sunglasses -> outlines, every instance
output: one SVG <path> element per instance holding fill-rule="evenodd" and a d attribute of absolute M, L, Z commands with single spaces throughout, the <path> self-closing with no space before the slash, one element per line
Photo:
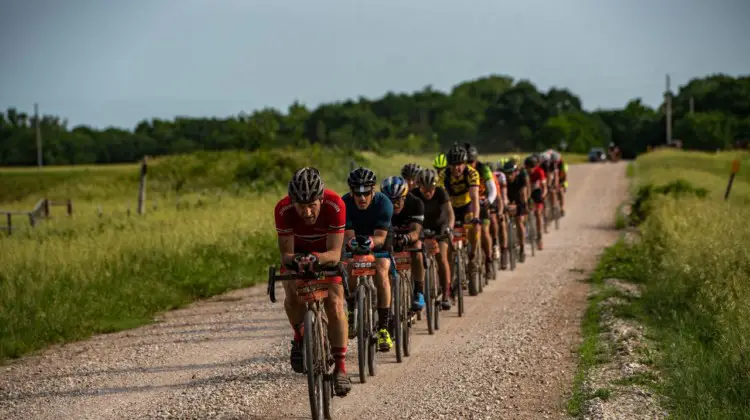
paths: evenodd
<path fill-rule="evenodd" d="M 356 191 L 351 191 L 351 194 L 357 197 L 366 197 L 371 195 L 373 191 L 371 190 L 367 190 L 369 191 L 362 191 L 364 192 Z"/>

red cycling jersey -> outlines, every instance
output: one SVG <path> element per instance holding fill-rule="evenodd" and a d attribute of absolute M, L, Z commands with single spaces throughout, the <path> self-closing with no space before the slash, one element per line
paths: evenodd
<path fill-rule="evenodd" d="M 314 225 L 307 225 L 296 212 L 289 196 L 285 197 L 278 202 L 274 211 L 276 230 L 278 236 L 294 236 L 294 253 L 327 252 L 327 235 L 344 233 L 346 221 L 346 209 L 343 201 L 340 196 L 331 190 L 325 189 L 323 196 L 320 213 Z M 342 277 L 330 277 L 326 279 L 338 284 L 342 281 Z M 289 271 L 282 266 L 281 273 Z"/>
<path fill-rule="evenodd" d="M 533 189 L 541 188 L 542 184 L 540 183 L 546 181 L 546 176 L 544 170 L 540 166 L 536 166 L 530 171 L 529 175 L 531 184 Z"/>

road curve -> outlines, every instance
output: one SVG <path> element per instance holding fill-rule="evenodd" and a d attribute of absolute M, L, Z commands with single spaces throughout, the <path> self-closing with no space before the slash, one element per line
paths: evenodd
<path fill-rule="evenodd" d="M 379 354 L 379 373 L 364 385 L 356 384 L 356 340 L 349 343 L 348 368 L 356 385 L 346 398 L 333 398 L 334 418 L 424 419 L 447 418 L 564 418 L 564 401 L 569 391 L 576 364 L 574 351 L 580 340 L 579 324 L 585 305 L 587 287 L 581 280 L 594 268 L 598 254 L 618 237 L 613 225 L 616 208 L 626 196 L 625 162 L 613 164 L 571 165 L 567 212 L 559 231 L 553 231 L 545 238 L 545 248 L 512 272 L 501 272 L 480 297 L 467 297 L 466 315 L 459 319 L 454 310 L 442 316 L 441 330 L 429 337 L 423 320 L 413 332 L 413 354 L 401 364 L 395 363 L 395 353 Z M 270 304 L 262 286 L 235 291 L 164 314 L 152 325 L 55 347 L 0 367 L 0 419 L 233 418 L 268 419 L 310 418 L 305 377 L 292 372 L 288 363 L 288 349 L 291 332 L 280 303 Z"/>

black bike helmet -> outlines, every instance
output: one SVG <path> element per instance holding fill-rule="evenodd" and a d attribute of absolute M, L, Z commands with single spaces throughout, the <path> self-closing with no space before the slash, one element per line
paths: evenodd
<path fill-rule="evenodd" d="M 468 159 L 467 152 L 465 148 L 456 144 L 449 150 L 447 157 L 449 165 L 456 165 L 466 163 Z"/>
<path fill-rule="evenodd" d="M 525 167 L 532 168 L 530 167 L 534 167 L 537 165 L 538 161 L 536 157 L 532 155 L 532 156 L 527 157 L 524 162 Z"/>
<path fill-rule="evenodd" d="M 435 187 L 438 183 L 438 176 L 435 170 L 429 169 L 423 169 L 419 174 L 418 179 L 418 183 L 423 186 L 428 187 Z"/>
<path fill-rule="evenodd" d="M 362 167 L 360 167 L 350 172 L 349 177 L 348 175 L 347 183 L 350 188 L 363 187 L 367 187 L 371 188 L 375 185 L 377 180 L 375 173 L 369 169 Z"/>
<path fill-rule="evenodd" d="M 503 165 L 502 172 L 506 174 L 512 173 L 518 169 L 518 166 L 515 160 L 516 159 L 510 159 Z"/>
<path fill-rule="evenodd" d="M 469 143 L 465 143 L 465 148 L 467 152 L 467 161 L 472 162 L 473 162 L 477 161 L 478 157 L 478 151 L 475 146 L 474 146 Z"/>
<path fill-rule="evenodd" d="M 401 174 L 403 178 L 408 180 L 416 178 L 419 172 L 422 168 L 418 165 L 414 163 L 408 163 L 401 169 Z"/>
<path fill-rule="evenodd" d="M 297 170 L 294 174 L 288 186 L 288 194 L 293 202 L 302 203 L 309 203 L 321 198 L 324 191 L 324 184 L 317 169 L 310 167 L 304 167 Z"/>

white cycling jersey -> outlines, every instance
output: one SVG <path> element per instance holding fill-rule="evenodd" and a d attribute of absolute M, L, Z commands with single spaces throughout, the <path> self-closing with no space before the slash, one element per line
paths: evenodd
<path fill-rule="evenodd" d="M 505 173 L 498 171 L 492 171 L 497 179 L 501 189 L 497 196 L 501 196 L 504 204 L 508 205 L 507 190 L 507 179 Z"/>

